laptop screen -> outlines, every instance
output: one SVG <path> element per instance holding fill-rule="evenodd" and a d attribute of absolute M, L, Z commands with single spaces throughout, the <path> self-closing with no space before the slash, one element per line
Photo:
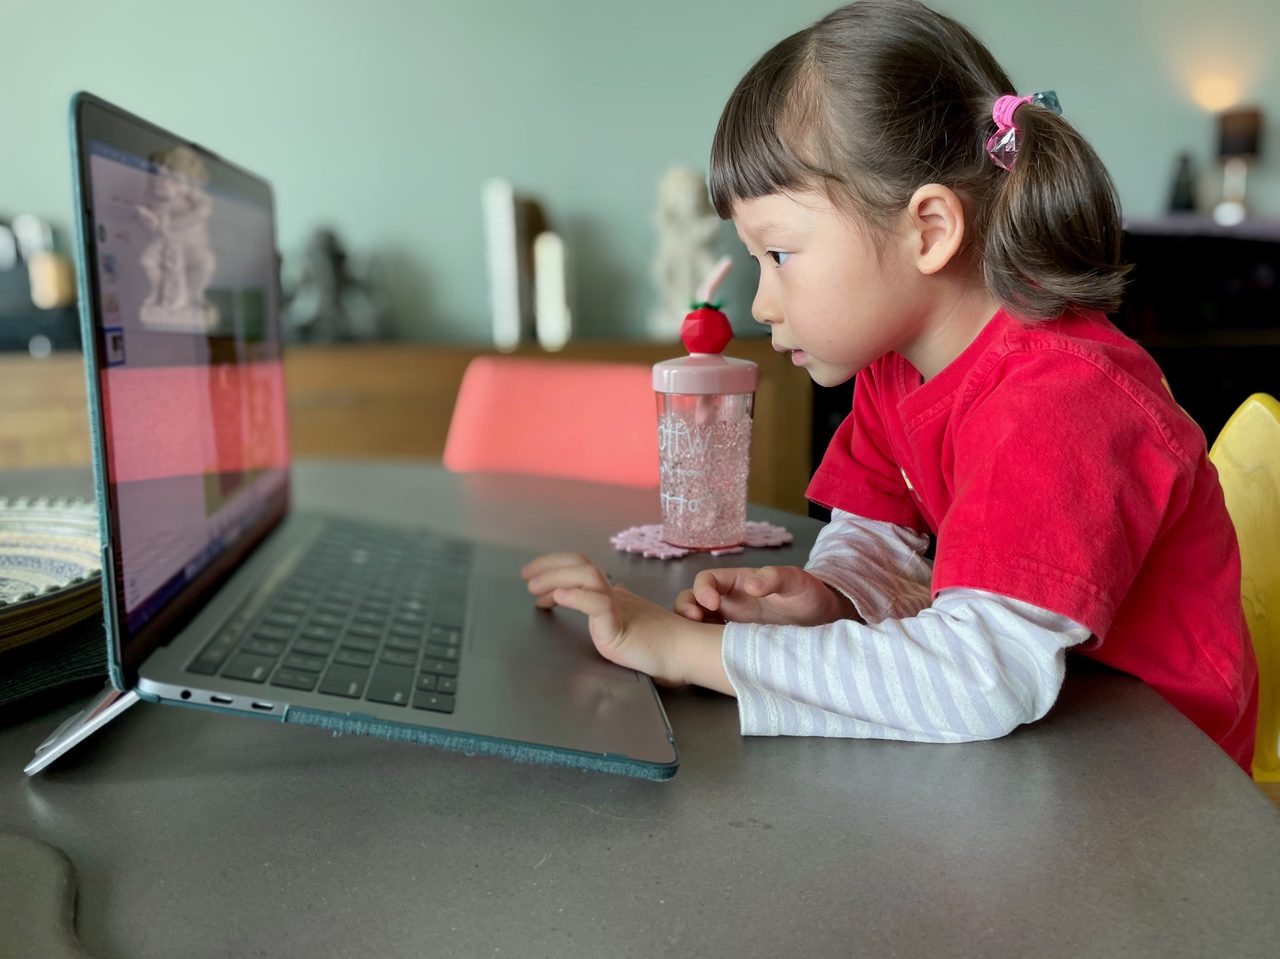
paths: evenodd
<path fill-rule="evenodd" d="M 169 637 L 159 634 L 194 612 L 217 582 L 284 513 L 288 484 L 288 451 L 272 197 L 269 185 L 199 148 L 90 99 L 78 101 L 76 126 L 85 264 L 89 274 L 100 415 L 98 455 L 104 462 L 117 631 L 125 664 Z"/>

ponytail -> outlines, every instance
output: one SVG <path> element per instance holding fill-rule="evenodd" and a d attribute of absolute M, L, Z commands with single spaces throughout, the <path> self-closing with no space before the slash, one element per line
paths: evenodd
<path fill-rule="evenodd" d="M 984 222 L 978 232 L 982 239 L 981 259 L 985 282 L 997 299 L 1018 315 L 1030 319 L 1051 319 L 1070 309 L 1116 310 L 1122 299 L 1127 266 L 1120 264 L 1122 234 L 1120 207 L 1113 182 L 1094 150 L 1063 118 L 1040 106 L 1026 105 L 1017 110 L 1018 144 L 1016 161 L 1007 173 L 993 167 L 993 174 L 1002 180 L 994 189 Z"/>

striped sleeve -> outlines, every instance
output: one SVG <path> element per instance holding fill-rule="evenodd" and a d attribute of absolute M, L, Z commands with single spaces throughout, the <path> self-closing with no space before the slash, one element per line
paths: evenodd
<path fill-rule="evenodd" d="M 886 619 L 912 617 L 930 605 L 932 568 L 924 556 L 929 544 L 928 537 L 892 523 L 868 519 L 834 508 L 830 521 L 818 535 L 805 569 L 850 600 L 864 623 L 876 623 Z"/>
<path fill-rule="evenodd" d="M 957 589 L 940 593 L 934 605 L 907 619 L 886 619 L 871 625 L 848 620 L 815 627 L 726 624 L 723 641 L 723 666 L 738 696 L 742 734 L 875 738 L 932 742 L 957 742 L 997 738 L 1044 715 L 1057 698 L 1065 671 L 1065 649 L 1089 639 L 1090 630 L 1061 616 L 1006 597 L 975 590 Z"/>

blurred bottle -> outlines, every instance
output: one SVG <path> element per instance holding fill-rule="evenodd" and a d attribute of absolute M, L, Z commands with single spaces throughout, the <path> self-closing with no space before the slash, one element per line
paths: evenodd
<path fill-rule="evenodd" d="M 1176 169 L 1170 197 L 1169 209 L 1171 213 L 1181 213 L 1194 212 L 1196 208 L 1196 178 L 1191 154 L 1184 152 L 1179 156 Z"/>

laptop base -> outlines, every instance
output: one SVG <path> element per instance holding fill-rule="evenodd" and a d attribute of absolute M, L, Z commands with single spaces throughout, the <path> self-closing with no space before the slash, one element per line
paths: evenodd
<path fill-rule="evenodd" d="M 579 752 L 425 727 L 404 725 L 294 707 L 285 711 L 284 722 L 325 729 L 338 734 L 346 733 L 424 745 L 468 755 L 490 755 L 525 763 L 568 767 L 658 781 L 671 779 L 678 766 L 640 762 L 623 756 Z M 136 690 L 121 691 L 109 685 L 86 706 L 66 720 L 36 748 L 36 756 L 23 768 L 26 775 L 33 776 L 142 699 Z"/>
<path fill-rule="evenodd" d="M 402 725 L 371 719 L 365 720 L 339 714 L 294 707 L 286 711 L 285 722 L 325 729 L 338 734 L 346 733 L 425 745 L 470 756 L 488 755 L 530 764 L 568 767 L 658 781 L 672 779 L 678 768 L 675 762 L 669 765 L 643 762 L 619 755 L 578 752 L 565 749 L 426 727 Z"/>

